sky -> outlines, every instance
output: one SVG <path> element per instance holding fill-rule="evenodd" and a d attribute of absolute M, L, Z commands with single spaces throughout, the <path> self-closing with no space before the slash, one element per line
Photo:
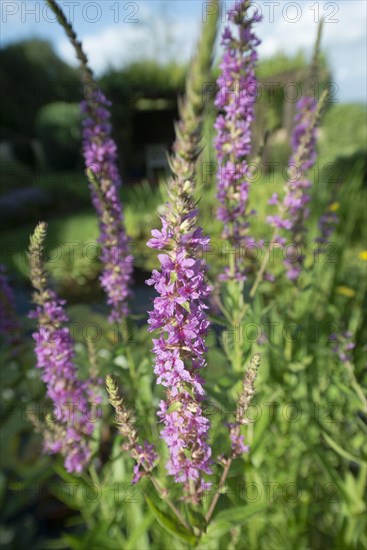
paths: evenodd
<path fill-rule="evenodd" d="M 155 58 L 162 62 L 171 61 L 183 62 L 188 60 L 194 49 L 202 21 L 210 7 L 207 0 L 101 0 L 97 1 L 81 0 L 58 0 L 61 6 L 71 21 L 89 56 L 92 67 L 98 75 L 110 67 L 119 67 L 129 62 L 146 58 Z M 290 2 L 283 0 L 258 0 L 253 2 L 260 9 L 264 19 L 257 27 L 256 31 L 262 41 L 258 51 L 262 59 L 281 51 L 288 54 L 294 54 L 301 50 L 310 58 L 319 18 L 324 17 L 325 21 L 322 48 L 326 54 L 332 70 L 335 98 L 341 102 L 367 102 L 367 63 L 366 56 L 367 0 L 305 1 Z M 61 58 L 71 64 L 76 65 L 74 53 L 62 30 L 54 20 L 54 16 L 42 0 L 1 0 L 1 47 L 21 39 L 38 38 L 50 40 Z M 219 2 L 221 24 L 223 28 L 226 21 L 226 11 L 233 4 L 232 0 Z"/>

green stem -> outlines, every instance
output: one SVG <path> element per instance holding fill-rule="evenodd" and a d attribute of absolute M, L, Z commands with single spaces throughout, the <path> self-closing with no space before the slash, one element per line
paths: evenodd
<path fill-rule="evenodd" d="M 225 482 L 230 469 L 231 464 L 232 464 L 233 459 L 232 457 L 227 460 L 224 470 L 220 479 L 218 490 L 215 494 L 212 500 L 208 510 L 205 517 L 206 525 L 208 525 L 214 512 L 216 506 L 220 496 L 220 492 L 219 491 L 223 486 Z"/>
<path fill-rule="evenodd" d="M 270 258 L 271 250 L 273 246 L 275 243 L 275 239 L 277 231 L 275 230 L 272 236 L 267 253 L 265 255 L 255 280 L 252 286 L 249 294 L 252 299 L 255 296 L 257 289 L 261 281 L 262 281 L 263 275 L 267 267 Z"/>
<path fill-rule="evenodd" d="M 169 506 L 180 522 L 189 532 L 193 534 L 193 532 L 191 528 L 181 513 L 168 496 L 168 492 L 163 488 L 160 485 L 157 479 L 152 475 L 148 473 L 149 478 L 156 490 L 161 499 Z"/>
<path fill-rule="evenodd" d="M 351 384 L 353 388 L 358 396 L 365 409 L 367 410 L 367 400 L 360 385 L 359 384 L 355 376 L 353 365 L 348 360 L 345 364 L 351 378 Z"/>

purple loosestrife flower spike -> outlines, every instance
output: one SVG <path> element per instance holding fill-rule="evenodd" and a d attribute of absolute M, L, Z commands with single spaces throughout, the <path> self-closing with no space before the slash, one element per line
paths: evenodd
<path fill-rule="evenodd" d="M 325 212 L 321 216 L 318 223 L 319 232 L 319 236 L 316 238 L 316 242 L 322 245 L 326 245 L 330 242 L 329 240 L 339 222 L 339 218 L 335 211 L 339 206 L 334 197 L 329 201 L 329 203 Z M 320 248 L 320 252 L 326 252 L 328 248 L 324 246 Z"/>
<path fill-rule="evenodd" d="M 136 461 L 134 468 L 134 474 L 133 483 L 135 483 L 145 474 L 151 472 L 158 457 L 154 449 L 154 446 L 145 441 L 142 446 L 138 442 L 138 435 L 134 425 L 135 421 L 131 412 L 126 407 L 120 394 L 117 382 L 113 376 L 107 374 L 106 381 L 106 385 L 109 397 L 109 401 L 115 410 L 116 415 L 115 422 L 118 428 L 119 433 L 124 437 L 125 441 L 123 445 L 123 450 L 129 453 L 132 458 Z"/>
<path fill-rule="evenodd" d="M 287 257 L 284 263 L 287 269 L 287 277 L 291 280 L 296 281 L 301 273 L 304 259 L 302 251 L 306 244 L 306 228 L 305 223 L 309 216 L 310 211 L 307 205 L 310 201 L 310 196 L 308 191 L 312 185 L 310 179 L 305 176 L 306 172 L 315 165 L 317 157 L 317 129 L 327 92 L 322 93 L 319 104 L 313 96 L 312 91 L 317 83 L 320 47 L 322 32 L 323 22 L 321 19 L 318 29 L 310 71 L 308 90 L 307 94 L 301 97 L 296 106 L 293 132 L 291 138 L 292 153 L 288 164 L 288 179 L 286 183 L 285 195 L 282 203 L 271 199 L 268 204 L 279 204 L 279 215 L 270 216 L 266 219 L 274 228 L 284 230 L 288 236 L 286 240 L 277 235 L 275 239 L 282 244 L 287 242 L 291 245 L 287 247 Z M 325 218 L 321 222 L 327 232 L 326 225 L 329 221 Z"/>
<path fill-rule="evenodd" d="M 278 230 L 284 230 L 287 236 L 286 240 L 279 235 L 274 238 L 280 243 L 289 243 L 287 250 L 287 258 L 284 262 L 287 269 L 287 277 L 291 280 L 297 280 L 302 271 L 304 257 L 302 252 L 305 246 L 306 234 L 306 228 L 305 224 L 310 212 L 308 206 L 310 199 L 308 190 L 311 186 L 311 181 L 303 174 L 316 163 L 316 131 L 328 92 L 324 91 L 318 103 L 313 98 L 306 96 L 302 97 L 297 104 L 297 112 L 295 118 L 295 126 L 292 137 L 292 155 L 289 162 L 288 171 L 288 179 L 286 183 L 284 200 L 279 205 L 279 215 L 267 216 L 268 223 Z"/>
<path fill-rule="evenodd" d="M 208 82 L 211 65 L 211 54 L 215 39 L 217 20 L 217 14 L 205 23 L 200 44 L 191 65 L 186 86 L 186 98 L 180 105 L 180 121 L 176 127 L 176 139 L 170 161 L 173 175 L 168 184 L 169 201 L 162 216 L 162 229 L 153 231 L 148 246 L 165 252 L 157 256 L 161 267 L 160 271 L 154 270 L 147 284 L 154 286 L 159 295 L 154 301 L 154 309 L 149 314 L 150 330 L 160 329 L 159 337 L 153 340 L 155 359 L 154 371 L 157 376 L 157 382 L 167 388 L 166 399 L 160 403 L 159 417 L 164 425 L 162 436 L 169 448 L 168 472 L 173 475 L 176 482 L 183 483 L 186 498 L 195 503 L 199 502 L 208 484 L 204 482 L 203 474 L 211 474 L 211 450 L 208 442 L 209 422 L 203 412 L 202 402 L 205 396 L 202 378 L 199 373 L 206 365 L 205 354 L 206 350 L 205 339 L 209 325 L 206 313 L 207 306 L 204 301 L 209 297 L 210 289 L 205 280 L 206 265 L 199 255 L 209 246 L 209 238 L 204 236 L 201 228 L 196 223 L 198 211 L 194 196 L 196 179 L 195 165 L 200 152 L 204 107 L 202 99 L 203 85 Z"/>
<path fill-rule="evenodd" d="M 240 394 L 236 410 L 236 421 L 229 425 L 230 429 L 230 436 L 232 448 L 232 458 L 237 458 L 242 454 L 249 451 L 249 447 L 244 444 L 244 437 L 240 432 L 241 426 L 247 424 L 246 414 L 252 399 L 255 392 L 254 385 L 260 364 L 261 359 L 261 355 L 258 353 L 251 358 L 249 366 L 247 368 L 243 381 L 241 394 Z"/>
<path fill-rule="evenodd" d="M 255 106 L 257 91 L 257 83 L 254 70 L 257 62 L 257 54 L 256 49 L 260 42 L 252 28 L 255 23 L 261 21 L 261 17 L 257 12 L 251 17 L 248 12 L 251 4 L 250 0 L 235 1 L 235 3 L 228 13 L 229 20 L 236 26 L 237 34 L 236 36 L 229 26 L 225 28 L 222 39 L 225 50 L 220 66 L 221 72 L 217 82 L 219 88 L 215 102 L 220 112 L 215 123 L 216 134 L 215 143 L 219 167 L 217 175 L 218 200 L 220 204 L 217 215 L 218 219 L 224 224 L 223 238 L 229 241 L 234 250 L 255 242 L 247 235 L 249 226 L 248 219 L 251 213 L 248 209 L 250 184 L 248 180 L 248 166 L 246 159 L 251 152 L 252 124 L 255 114 Z M 245 280 L 245 266 L 238 260 L 225 269 L 221 279 L 231 278 Z"/>
<path fill-rule="evenodd" d="M 20 333 L 21 329 L 19 321 L 16 314 L 14 295 L 9 283 L 5 266 L 0 263 L 0 309 L 1 331 L 1 335 L 6 343 L 12 348 L 12 352 L 16 354 L 20 339 Z"/>
<path fill-rule="evenodd" d="M 93 204 L 99 217 L 100 234 L 99 241 L 102 246 L 101 259 L 103 266 L 103 272 L 100 279 L 102 287 L 106 293 L 111 310 L 109 322 L 121 322 L 129 312 L 127 301 L 131 294 L 130 290 L 133 267 L 133 259 L 129 252 L 129 240 L 125 231 L 122 205 L 119 196 L 121 181 L 117 164 L 117 146 L 111 136 L 111 129 L 109 108 L 111 104 L 104 95 L 96 83 L 86 55 L 71 25 L 56 2 L 52 0 L 46 0 L 64 29 L 74 48 L 82 70 L 84 83 L 84 100 L 81 105 L 81 109 L 83 117 L 83 152 L 85 163 L 89 178 Z"/>
<path fill-rule="evenodd" d="M 37 331 L 32 335 L 36 343 L 35 351 L 37 359 L 37 368 L 42 369 L 42 378 L 47 387 L 47 395 L 52 401 L 54 408 L 54 420 L 47 423 L 49 428 L 44 441 L 44 450 L 51 454 L 60 452 L 65 458 L 65 467 L 68 472 L 82 472 L 91 458 L 90 442 L 95 426 L 93 419 L 91 402 L 98 403 L 99 397 L 95 395 L 93 387 L 86 382 L 79 380 L 74 361 L 74 354 L 71 335 L 68 326 L 69 320 L 63 308 L 65 302 L 57 297 L 56 293 L 47 287 L 47 277 L 43 267 L 42 255 L 47 225 L 40 222 L 30 240 L 29 256 L 31 279 L 34 289 L 33 300 L 36 305 L 36 310 L 29 315 L 36 318 L 38 323 Z"/>

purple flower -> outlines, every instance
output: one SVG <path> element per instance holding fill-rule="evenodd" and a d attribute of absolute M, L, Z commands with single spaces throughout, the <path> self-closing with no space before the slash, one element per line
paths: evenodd
<path fill-rule="evenodd" d="M 250 449 L 248 445 L 245 445 L 244 440 L 244 436 L 240 434 L 239 427 L 237 423 L 233 423 L 229 425 L 230 431 L 230 438 L 231 442 L 232 454 L 233 458 L 236 458 L 240 456 L 245 453 L 248 453 Z"/>
<path fill-rule="evenodd" d="M 278 195 L 277 193 L 273 193 L 272 197 L 268 200 L 268 204 L 271 205 L 277 205 L 278 203 Z"/>
<path fill-rule="evenodd" d="M 141 445 L 138 442 L 138 433 L 135 427 L 135 420 L 131 410 L 128 409 L 120 393 L 117 382 L 113 376 L 107 374 L 106 381 L 106 386 L 109 397 L 109 401 L 115 410 L 116 414 L 115 418 L 115 422 L 118 427 L 118 430 L 124 441 L 122 447 L 124 451 L 128 452 L 135 461 L 133 483 L 137 483 L 143 476 L 151 472 L 158 457 L 156 452 L 154 446 L 146 441 Z"/>
<path fill-rule="evenodd" d="M 168 446 L 170 455 L 167 466 L 169 473 L 174 476 L 176 481 L 184 484 L 185 489 L 192 498 L 198 498 L 206 486 L 202 478 L 203 473 L 210 474 L 210 462 L 211 450 L 207 442 L 209 422 L 204 416 L 201 404 L 205 394 L 202 379 L 198 372 L 206 366 L 204 355 L 206 351 L 205 340 L 209 324 L 206 313 L 207 306 L 204 301 L 211 291 L 205 281 L 205 265 L 197 253 L 208 248 L 208 238 L 204 237 L 201 230 L 193 225 L 197 211 L 181 216 L 167 204 L 167 211 L 162 221 L 163 227 L 162 232 L 152 231 L 153 238 L 148 242 L 148 246 L 164 250 L 165 254 L 158 254 L 161 270 L 154 270 L 147 284 L 154 286 L 159 295 L 154 301 L 154 309 L 149 314 L 150 330 L 160 329 L 159 339 L 153 339 L 155 359 L 154 371 L 157 377 L 157 383 L 163 385 L 167 390 L 167 401 L 162 401 L 158 415 L 164 424 L 162 435 Z M 191 219 L 191 225 L 186 226 L 185 221 Z"/>
<path fill-rule="evenodd" d="M 47 287 L 47 279 L 43 266 L 42 257 L 43 245 L 46 234 L 46 224 L 40 222 L 31 238 L 30 251 L 30 264 L 31 278 L 34 289 L 33 300 L 36 305 L 36 309 L 30 313 L 29 317 L 37 319 L 38 327 L 33 336 L 35 343 L 36 365 L 42 372 L 42 380 L 46 383 L 47 394 L 53 405 L 53 418 L 46 419 L 48 429 L 44 431 L 44 447 L 46 452 L 53 453 L 61 453 L 64 457 L 67 471 L 82 472 L 91 458 L 90 442 L 95 426 L 95 418 L 92 402 L 96 404 L 100 402 L 100 397 L 95 390 L 95 381 L 87 382 L 79 380 L 74 358 L 73 342 L 68 326 L 69 320 L 64 310 L 64 301 L 59 299 L 54 291 Z"/>
<path fill-rule="evenodd" d="M 279 207 L 279 215 L 267 216 L 267 222 L 275 228 L 287 231 L 286 242 L 290 243 L 292 249 L 289 254 L 287 247 L 287 257 L 284 262 L 287 269 L 287 278 L 296 282 L 302 271 L 304 256 L 302 252 L 305 246 L 306 221 L 310 212 L 307 206 L 310 200 L 310 196 L 308 191 L 311 186 L 311 181 L 303 175 L 308 170 L 316 163 L 316 133 L 318 120 L 317 103 L 313 97 L 303 96 L 298 102 L 296 107 L 295 124 L 291 140 L 292 148 L 292 154 L 289 161 L 288 170 L 288 177 L 283 200 Z M 274 194 L 268 204 L 276 204 Z M 278 234 L 274 240 L 278 240 Z"/>
<path fill-rule="evenodd" d="M 168 201 L 162 217 L 162 231 L 154 230 L 148 246 L 164 252 L 158 255 L 160 270 L 154 270 L 147 284 L 154 286 L 158 294 L 154 301 L 154 309 L 149 314 L 150 331 L 159 330 L 159 337 L 153 340 L 153 351 L 155 355 L 154 369 L 158 383 L 166 388 L 166 399 L 161 402 L 158 415 L 163 424 L 162 437 L 168 445 L 169 455 L 167 469 L 177 482 L 183 483 L 184 497 L 197 504 L 208 485 L 203 479 L 205 474 L 210 474 L 211 450 L 208 443 L 209 421 L 204 416 L 202 403 L 205 396 L 202 378 L 199 374 L 206 365 L 205 354 L 206 350 L 205 341 L 209 324 L 206 313 L 207 307 L 206 303 L 210 290 L 205 279 L 206 264 L 201 258 L 202 252 L 208 249 L 209 239 L 197 225 L 197 205 L 195 197 L 196 167 L 202 146 L 203 128 L 205 105 L 202 94 L 210 75 L 212 63 L 212 53 L 215 41 L 217 18 L 213 16 L 204 24 L 197 50 L 192 60 L 186 83 L 186 94 L 179 106 L 180 119 L 176 126 L 176 136 L 170 160 L 172 175 L 168 183 Z"/>
<path fill-rule="evenodd" d="M 355 344 L 353 341 L 353 333 L 350 331 L 346 331 L 341 334 L 337 335 L 331 335 L 330 340 L 334 341 L 335 343 L 333 350 L 337 355 L 340 360 L 344 363 L 351 362 L 352 360 L 352 356 L 351 351 L 355 348 Z"/>
<path fill-rule="evenodd" d="M 37 361 L 36 367 L 42 370 L 42 379 L 45 383 L 47 388 L 47 395 L 54 404 L 54 421 L 58 427 L 62 426 L 63 441 L 56 441 L 51 437 L 45 438 L 44 450 L 50 453 L 61 452 L 65 458 L 65 466 L 68 472 L 81 472 L 90 460 L 91 454 L 89 443 L 95 427 L 92 414 L 92 408 L 90 400 L 92 392 L 89 383 L 79 380 L 76 367 L 74 363 L 74 354 L 71 335 L 69 329 L 66 325 L 69 321 L 63 309 L 64 302 L 58 299 L 53 291 L 47 289 L 47 298 L 42 306 L 38 306 L 30 316 L 38 319 L 38 330 L 32 335 L 36 343 L 35 350 Z M 94 394 L 94 404 L 100 399 Z"/>
<path fill-rule="evenodd" d="M 254 71 L 257 60 L 256 46 L 260 43 L 257 37 L 252 30 L 252 25 L 262 19 L 256 12 L 251 18 L 248 13 L 250 5 L 249 0 L 234 3 L 233 8 L 229 10 L 229 20 L 237 26 L 237 39 L 227 26 L 221 39 L 225 49 L 223 59 L 220 65 L 221 73 L 217 81 L 218 89 L 215 103 L 220 111 L 215 124 L 216 133 L 215 144 L 219 166 L 217 176 L 218 188 L 217 197 L 220 203 L 217 214 L 218 219 L 224 223 L 223 238 L 229 240 L 233 247 L 246 246 L 248 238 L 249 217 L 252 213 L 248 211 L 250 185 L 248 179 L 248 166 L 245 159 L 251 152 L 251 125 L 254 119 L 254 114 L 257 91 L 257 83 Z M 221 279 L 231 278 L 239 280 L 245 280 L 245 268 L 238 258 L 234 266 L 225 269 Z"/>
<path fill-rule="evenodd" d="M 101 284 L 107 295 L 108 303 L 111 307 L 110 322 L 120 322 L 129 312 L 127 301 L 131 293 L 130 289 L 133 266 L 133 257 L 128 253 L 129 241 L 125 231 L 122 206 L 119 196 L 119 189 L 121 182 L 117 165 L 117 147 L 111 136 L 110 114 L 108 108 L 111 104 L 99 89 L 93 101 L 83 101 L 81 107 L 84 119 L 83 124 L 83 151 L 86 168 L 92 171 L 97 181 L 97 190 L 91 183 L 92 200 L 99 217 L 100 231 L 99 241 L 102 245 L 102 252 L 101 259 L 103 266 L 103 272 L 100 279 Z"/>
<path fill-rule="evenodd" d="M 133 470 L 134 472 L 134 476 L 132 482 L 135 484 L 143 477 L 146 472 L 152 470 L 155 461 L 157 460 L 158 456 L 153 445 L 145 441 L 142 445 L 137 444 L 134 449 L 136 457 L 136 463 Z"/>

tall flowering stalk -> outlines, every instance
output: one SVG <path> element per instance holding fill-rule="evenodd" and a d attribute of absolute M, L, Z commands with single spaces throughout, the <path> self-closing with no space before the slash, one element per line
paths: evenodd
<path fill-rule="evenodd" d="M 133 483 L 135 483 L 145 474 L 150 472 L 153 468 L 154 463 L 158 457 L 154 449 L 154 446 L 145 441 L 141 446 L 138 441 L 138 435 L 134 425 L 135 420 L 131 412 L 127 408 L 120 394 L 116 380 L 109 374 L 106 379 L 106 385 L 109 397 L 109 401 L 115 410 L 116 414 L 115 422 L 118 428 L 120 434 L 124 437 L 123 450 L 129 453 L 131 457 L 135 460 Z"/>
<path fill-rule="evenodd" d="M 340 206 L 337 200 L 338 184 L 332 191 L 329 200 L 327 201 L 324 213 L 319 217 L 318 226 L 319 234 L 315 241 L 321 245 L 319 251 L 324 253 L 327 249 L 327 245 L 331 236 L 334 232 L 339 222 L 339 218 L 336 212 Z M 313 58 L 310 71 L 310 90 L 315 88 L 318 83 L 318 74 L 319 62 L 320 46 L 324 21 L 321 19 L 318 29 L 317 39 L 315 45 Z M 308 94 L 311 95 L 311 90 Z"/>
<path fill-rule="evenodd" d="M 297 280 L 302 271 L 304 259 L 304 251 L 306 244 L 306 222 L 309 217 L 310 211 L 308 205 L 310 201 L 309 190 L 313 184 L 305 173 L 315 165 L 317 158 L 317 127 L 320 120 L 321 110 L 326 98 L 327 92 L 323 93 L 318 103 L 311 91 L 316 83 L 322 28 L 322 20 L 318 30 L 310 72 L 309 91 L 296 103 L 296 112 L 294 120 L 294 127 L 291 138 L 292 153 L 288 165 L 288 178 L 285 188 L 285 194 L 279 209 L 279 215 L 270 216 L 266 219 L 274 228 L 285 230 L 286 238 L 276 235 L 275 240 L 282 244 L 290 244 L 287 248 L 287 257 L 284 262 L 287 269 L 287 277 L 291 280 Z M 278 204 L 278 198 L 275 193 L 268 204 Z"/>
<path fill-rule="evenodd" d="M 195 165 L 200 152 L 204 108 L 202 100 L 202 89 L 210 74 L 212 49 L 215 41 L 217 17 L 212 16 L 204 26 L 201 41 L 191 65 L 186 88 L 186 98 L 180 105 L 180 121 L 176 127 L 176 138 L 171 159 L 172 177 L 168 185 L 169 202 L 162 217 L 162 229 L 153 231 L 148 246 L 165 252 L 158 255 L 161 270 L 154 270 L 147 284 L 153 285 L 159 294 L 154 300 L 154 309 L 149 314 L 150 331 L 160 329 L 160 337 L 153 340 L 155 359 L 154 371 L 157 376 L 157 382 L 166 388 L 166 400 L 161 402 L 158 414 L 164 425 L 162 435 L 169 448 L 168 472 L 179 482 L 183 483 L 185 496 L 193 502 L 198 502 L 208 484 L 203 481 L 203 474 L 210 474 L 211 451 L 208 441 L 209 422 L 203 413 L 202 402 L 205 396 L 202 378 L 199 373 L 206 365 L 205 354 L 206 350 L 205 339 L 209 325 L 205 301 L 209 297 L 210 289 L 205 280 L 206 264 L 199 256 L 209 246 L 209 238 L 204 236 L 201 228 L 197 226 L 197 208 L 194 196 L 196 177 Z"/>
<path fill-rule="evenodd" d="M 118 428 L 119 433 L 124 438 L 123 449 L 135 460 L 133 483 L 137 483 L 141 477 L 146 476 L 150 479 L 160 497 L 165 501 L 188 532 L 192 531 L 190 526 L 170 499 L 167 490 L 161 486 L 153 473 L 153 469 L 158 458 L 153 445 L 145 441 L 141 446 L 138 441 L 138 434 L 135 428 L 135 419 L 132 413 L 126 406 L 120 393 L 116 379 L 112 375 L 107 375 L 106 380 L 106 385 L 110 403 L 116 411 L 115 422 Z"/>
<path fill-rule="evenodd" d="M 35 349 L 37 360 L 37 366 L 42 372 L 42 378 L 47 387 L 47 395 L 53 403 L 53 409 L 54 417 L 48 421 L 48 428 L 45 433 L 44 444 L 45 451 L 52 454 L 61 453 L 65 460 L 65 467 L 68 472 L 82 472 L 91 458 L 90 442 L 96 424 L 92 403 L 98 403 L 99 399 L 94 390 L 93 384 L 79 380 L 75 363 L 72 339 L 68 326 L 69 320 L 64 310 L 64 301 L 59 299 L 55 292 L 47 287 L 47 277 L 43 266 L 42 255 L 47 225 L 40 222 L 31 238 L 29 250 L 30 273 L 32 284 L 34 288 L 33 300 L 37 308 L 29 315 L 37 320 L 38 325 L 37 330 L 33 335 L 36 344 Z"/>
<path fill-rule="evenodd" d="M 227 478 L 232 462 L 243 454 L 249 451 L 249 447 L 244 444 L 244 437 L 241 433 L 241 427 L 248 423 L 246 416 L 248 410 L 255 392 L 254 386 L 261 360 L 261 354 L 256 353 L 251 359 L 249 364 L 246 369 L 244 378 L 242 384 L 242 389 L 237 402 L 235 422 L 229 424 L 231 444 L 231 453 L 229 457 L 222 459 L 224 469 L 219 484 L 219 489 L 223 487 Z M 209 523 L 218 501 L 221 492 L 218 490 L 215 494 L 211 502 L 205 517 L 206 523 Z"/>
<path fill-rule="evenodd" d="M 215 144 L 219 166 L 217 175 L 218 197 L 220 204 L 217 215 L 224 225 L 223 236 L 238 253 L 247 245 L 254 242 L 248 235 L 249 221 L 249 192 L 250 188 L 247 158 L 251 152 L 252 124 L 255 114 L 255 106 L 257 91 L 257 83 L 254 70 L 258 58 L 256 48 L 260 42 L 253 30 L 253 25 L 262 19 L 257 12 L 251 17 L 248 12 L 251 4 L 250 0 L 243 0 L 235 3 L 228 13 L 229 20 L 234 24 L 237 30 L 237 35 L 227 26 L 221 39 L 225 49 L 223 59 L 220 65 L 221 73 L 217 83 L 219 87 L 215 102 L 216 106 L 222 111 L 218 116 L 215 125 L 216 133 Z M 245 280 L 245 270 L 242 260 L 233 258 L 232 265 L 226 267 L 223 278 Z"/>
<path fill-rule="evenodd" d="M 84 101 L 82 105 L 82 111 L 85 117 L 83 124 L 83 149 L 86 167 L 93 172 L 98 182 L 97 191 L 92 191 L 93 203 L 99 216 L 100 228 L 100 236 L 99 240 L 102 246 L 101 260 L 104 266 L 101 283 L 108 297 L 108 303 L 111 307 L 110 322 L 121 322 L 129 311 L 127 300 L 131 294 L 130 289 L 133 266 L 133 257 L 128 253 L 129 247 L 129 240 L 125 232 L 121 202 L 118 194 L 121 182 L 116 162 L 117 158 L 117 148 L 115 142 L 110 138 L 111 126 L 109 122 L 110 115 L 108 108 L 111 104 L 101 92 L 96 98 L 96 103 Z"/>
<path fill-rule="evenodd" d="M 292 136 L 292 155 L 289 162 L 288 171 L 288 179 L 286 185 L 285 194 L 279 215 L 268 217 L 268 222 L 276 228 L 285 230 L 287 234 L 286 240 L 277 237 L 278 242 L 290 244 L 287 248 L 287 257 L 284 261 L 287 271 L 287 277 L 291 280 L 297 280 L 302 270 L 304 255 L 306 228 L 305 223 L 309 216 L 308 204 L 310 200 L 309 189 L 312 184 L 309 178 L 305 177 L 304 172 L 313 166 L 316 161 L 316 127 L 319 117 L 317 113 L 317 102 L 312 98 L 304 96 L 297 104 L 297 112 L 295 118 L 295 126 Z M 273 196 L 272 203 L 276 203 L 276 198 Z"/>
<path fill-rule="evenodd" d="M 232 458 L 236 458 L 249 450 L 249 447 L 244 444 L 244 437 L 241 433 L 241 426 L 248 424 L 248 420 L 246 418 L 246 414 L 250 405 L 255 392 L 254 385 L 260 364 L 261 358 L 261 354 L 257 353 L 252 358 L 246 370 L 244 378 L 242 382 L 242 390 L 239 397 L 236 410 L 236 417 L 235 422 L 230 425 L 230 434 L 232 449 Z"/>
<path fill-rule="evenodd" d="M 83 117 L 83 152 L 86 169 L 94 175 L 94 181 L 90 183 L 93 204 L 98 215 L 100 230 L 99 241 L 102 247 L 101 258 L 103 270 L 100 280 L 107 297 L 111 310 L 109 318 L 110 322 L 121 322 L 129 312 L 128 299 L 131 294 L 131 283 L 133 267 L 133 259 L 129 252 L 129 240 L 126 234 L 124 223 L 123 209 L 119 196 L 121 181 L 117 164 L 117 146 L 111 136 L 110 111 L 111 104 L 104 95 L 96 83 L 86 55 L 73 29 L 55 0 L 45 0 L 55 14 L 74 48 L 82 70 L 84 83 L 83 91 L 85 100 L 80 104 Z"/>

